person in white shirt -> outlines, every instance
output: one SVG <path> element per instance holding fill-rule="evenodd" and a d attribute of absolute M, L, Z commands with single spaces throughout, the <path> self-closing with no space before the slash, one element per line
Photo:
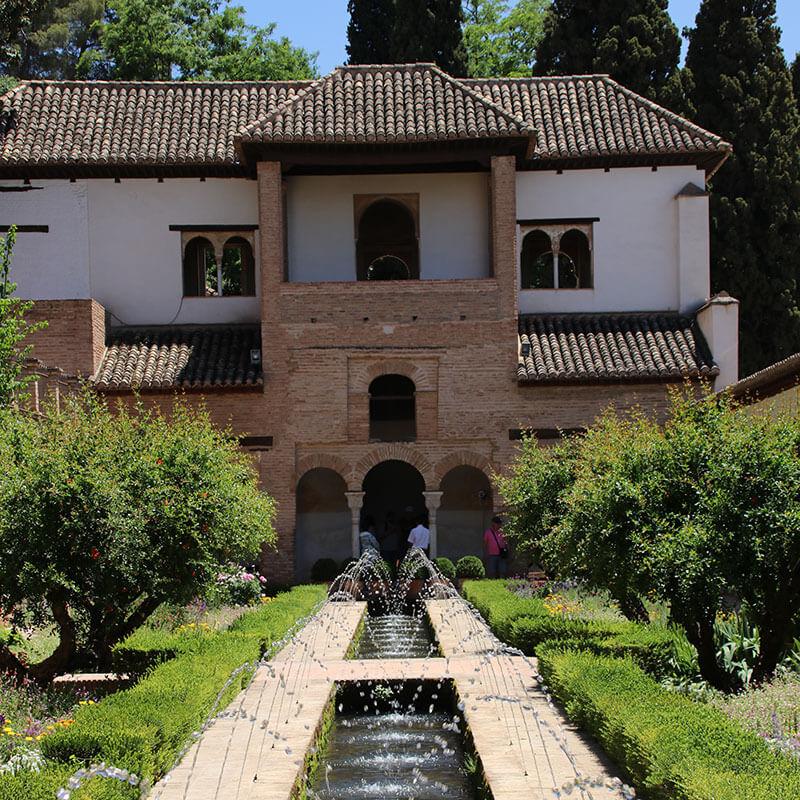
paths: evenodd
<path fill-rule="evenodd" d="M 375 525 L 374 520 L 370 517 L 365 518 L 362 526 L 362 530 L 359 535 L 360 549 L 362 555 L 368 548 L 380 553 L 380 545 L 375 535 Z"/>
<path fill-rule="evenodd" d="M 421 549 L 427 554 L 429 549 L 430 541 L 430 530 L 426 527 L 424 517 L 420 517 L 416 526 L 411 529 L 407 540 L 410 547 L 417 547 Z"/>

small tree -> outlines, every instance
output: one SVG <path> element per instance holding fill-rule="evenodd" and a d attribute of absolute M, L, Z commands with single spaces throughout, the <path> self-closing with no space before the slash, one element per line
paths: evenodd
<path fill-rule="evenodd" d="M 39 622 L 53 621 L 61 638 L 54 654 L 39 664 L 29 665 L 0 645 L 0 665 L 43 681 L 63 670 L 86 664 L 108 670 L 113 646 L 142 624 L 160 603 L 184 603 L 201 591 L 227 562 L 253 560 L 263 543 L 273 541 L 273 501 L 257 488 L 257 478 L 248 457 L 240 451 L 233 437 L 213 427 L 206 413 L 178 402 L 170 420 L 153 410 L 117 408 L 113 413 L 105 403 L 89 394 L 68 400 L 61 412 L 49 407 L 41 417 L 4 412 L 0 424 L 0 469 L 5 479 L 0 483 L 0 606 L 19 617 L 23 609 Z"/>
<path fill-rule="evenodd" d="M 32 347 L 23 345 L 25 337 L 47 325 L 43 322 L 31 324 L 25 320 L 25 316 L 34 304 L 13 296 L 17 285 L 10 280 L 10 269 L 16 237 L 16 229 L 13 225 L 5 238 L 0 237 L 0 408 L 8 407 L 21 390 L 32 381 L 33 377 L 23 375 L 25 358 L 30 354 Z"/>

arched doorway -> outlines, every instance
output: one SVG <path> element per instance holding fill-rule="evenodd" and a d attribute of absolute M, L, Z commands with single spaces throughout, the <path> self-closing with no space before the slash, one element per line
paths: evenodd
<path fill-rule="evenodd" d="M 358 280 L 398 280 L 419 278 L 419 262 L 417 226 L 413 213 L 405 204 L 395 199 L 385 198 L 372 202 L 363 212 L 358 223 L 356 248 Z"/>
<path fill-rule="evenodd" d="M 295 557 L 295 578 L 300 581 L 309 581 L 312 566 L 319 558 L 331 558 L 340 563 L 352 555 L 351 534 L 351 517 L 345 493 L 347 488 L 345 480 L 336 472 L 328 468 L 315 468 L 305 473 L 298 482 L 296 494 Z"/>
<path fill-rule="evenodd" d="M 425 481 L 417 469 L 404 461 L 396 460 L 387 460 L 373 467 L 364 478 L 363 485 L 364 496 L 362 510 L 362 521 L 371 517 L 376 526 L 376 531 L 384 557 L 392 560 L 404 551 L 408 533 L 420 517 L 426 515 L 426 507 L 424 495 Z"/>
<path fill-rule="evenodd" d="M 369 405 L 370 441 L 413 441 L 416 437 L 415 383 L 404 375 L 386 374 L 373 379 L 369 388 L 370 401 Z"/>
<path fill-rule="evenodd" d="M 465 555 L 482 555 L 482 543 L 483 533 L 489 525 L 493 511 L 492 487 L 488 477 L 479 469 L 473 466 L 463 465 L 451 469 L 441 481 L 440 488 L 443 493 L 437 516 L 438 544 L 438 553 L 455 561 Z"/>

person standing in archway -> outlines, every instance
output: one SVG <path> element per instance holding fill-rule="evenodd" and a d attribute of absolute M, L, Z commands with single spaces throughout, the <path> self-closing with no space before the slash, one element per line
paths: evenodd
<path fill-rule="evenodd" d="M 503 578 L 507 576 L 509 550 L 507 542 L 502 531 L 503 520 L 498 515 L 492 518 L 490 527 L 485 531 L 483 543 L 487 578 Z"/>
<path fill-rule="evenodd" d="M 371 549 L 378 553 L 380 552 L 380 545 L 375 535 L 375 523 L 373 517 L 366 517 L 363 522 L 362 526 L 362 530 L 359 535 L 360 549 L 362 555 L 367 549 Z"/>
<path fill-rule="evenodd" d="M 424 516 L 420 516 L 417 525 L 411 529 L 407 540 L 410 547 L 417 547 L 422 550 L 428 555 L 430 543 L 430 532 L 426 524 L 426 520 Z"/>

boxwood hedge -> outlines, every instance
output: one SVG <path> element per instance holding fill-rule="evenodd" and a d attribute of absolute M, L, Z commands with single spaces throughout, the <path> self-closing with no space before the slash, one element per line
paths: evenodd
<path fill-rule="evenodd" d="M 540 669 L 547 684 L 565 707 L 569 717 L 596 737 L 608 753 L 624 770 L 639 792 L 651 800 L 796 800 L 800 795 L 800 765 L 783 754 L 773 752 L 758 736 L 747 731 L 715 709 L 663 688 L 629 659 L 620 659 L 546 645 L 539 650 Z"/>
<path fill-rule="evenodd" d="M 309 614 L 326 596 L 325 586 L 302 586 L 281 595 L 262 607 L 240 617 L 228 630 L 205 637 L 198 648 L 177 655 L 157 666 L 133 687 L 110 696 L 96 705 L 79 706 L 72 725 L 54 732 L 41 740 L 42 751 L 50 763 L 42 772 L 18 776 L 0 776 L 0 800 L 53 800 L 56 791 L 79 766 L 101 761 L 133 772 L 152 783 L 169 769 L 180 750 L 209 713 L 217 696 L 233 671 L 245 662 L 257 660 L 274 641 L 279 641 L 297 620 Z M 116 800 L 138 797 L 138 791 L 111 780 L 96 780 L 72 796 L 76 800 Z M 225 691 L 223 704 L 234 696 L 248 676 L 244 674 Z"/>

